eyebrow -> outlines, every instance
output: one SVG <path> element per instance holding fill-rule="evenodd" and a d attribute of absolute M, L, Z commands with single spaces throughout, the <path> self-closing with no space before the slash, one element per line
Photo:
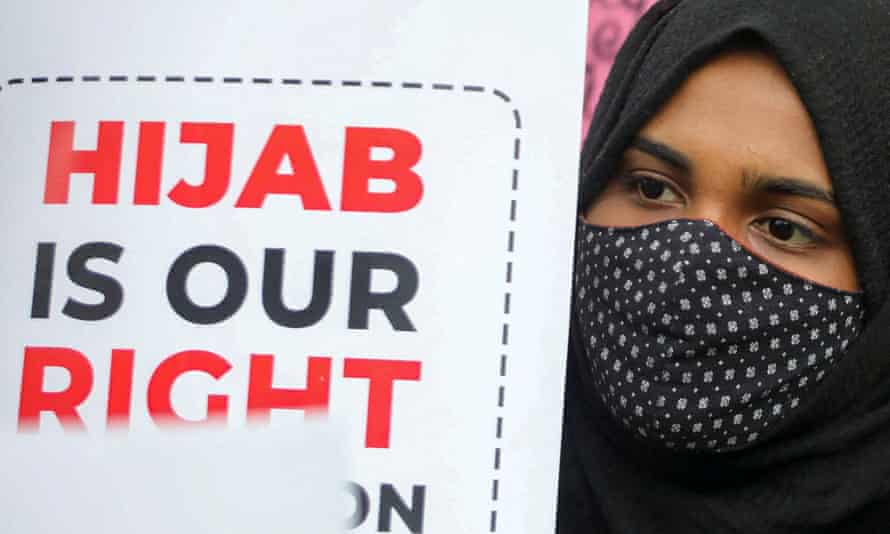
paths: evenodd
<path fill-rule="evenodd" d="M 681 152 L 667 145 L 642 136 L 637 136 L 630 145 L 637 149 L 657 158 L 674 167 L 686 172 L 691 172 L 693 166 L 690 159 Z"/>
<path fill-rule="evenodd" d="M 805 180 L 798 178 L 777 176 L 761 174 L 746 173 L 743 177 L 743 185 L 751 190 L 784 195 L 803 197 L 820 201 L 835 206 L 835 201 L 833 192 L 814 185 Z"/>
<path fill-rule="evenodd" d="M 836 207 L 835 200 L 833 192 L 814 185 L 805 179 L 748 172 L 743 174 L 743 186 L 754 191 L 776 194 L 802 197 L 821 201 Z M 683 153 L 667 145 L 639 135 L 630 145 L 635 148 L 661 160 L 670 165 L 686 172 L 691 172 L 693 167 L 691 160 Z"/>

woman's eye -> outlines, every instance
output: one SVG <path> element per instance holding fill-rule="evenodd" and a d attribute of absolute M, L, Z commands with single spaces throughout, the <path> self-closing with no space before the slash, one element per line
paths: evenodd
<path fill-rule="evenodd" d="M 663 181 L 648 177 L 637 177 L 636 184 L 637 191 L 641 198 L 651 201 L 666 202 L 677 202 L 680 198 L 678 194 L 667 184 Z"/>
<path fill-rule="evenodd" d="M 773 239 L 782 243 L 794 246 L 804 246 L 812 244 L 816 241 L 816 237 L 810 230 L 803 226 L 787 219 L 779 218 L 768 218 L 757 222 L 756 224 Z"/>

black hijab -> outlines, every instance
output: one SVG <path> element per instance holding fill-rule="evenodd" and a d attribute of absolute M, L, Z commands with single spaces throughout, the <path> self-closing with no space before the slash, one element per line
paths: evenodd
<path fill-rule="evenodd" d="M 612 419 L 592 391 L 590 371 L 574 330 L 569 347 L 558 519 L 558 533 L 693 533 L 890 532 L 890 307 L 887 303 L 890 292 L 890 0 L 661 0 L 642 18 L 619 53 L 598 105 L 583 151 L 579 209 L 584 209 L 599 192 L 630 141 L 693 71 L 728 47 L 741 41 L 754 42 L 772 52 L 789 76 L 815 125 L 868 305 L 867 326 L 831 374 L 795 412 L 754 447 L 731 453 L 699 454 L 656 450 L 632 438 Z"/>

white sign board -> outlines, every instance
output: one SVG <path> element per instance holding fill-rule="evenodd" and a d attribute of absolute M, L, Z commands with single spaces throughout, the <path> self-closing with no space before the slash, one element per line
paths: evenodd
<path fill-rule="evenodd" d="M 268 424 L 292 433 L 310 433 L 303 417 L 330 419 L 347 429 L 341 443 L 349 469 L 340 519 L 353 532 L 549 532 L 554 526 L 582 88 L 586 0 L 554 3 L 399 0 L 392 2 L 155 2 L 127 6 L 120 2 L 38 2 L 7 5 L 1 25 L 0 117 L 3 236 L 3 359 L 0 365 L 0 447 L 21 450 L 22 439 L 41 441 L 34 454 L 47 454 L 85 431 L 94 441 L 115 432 L 135 442 L 161 432 L 211 426 L 229 428 Z M 54 469 L 50 462 L 30 461 L 27 469 L 4 466 L 9 486 L 27 486 Z M 31 511 L 0 506 L 3 513 L 26 521 Z M 95 525 L 72 525 L 73 531 L 100 532 Z M 255 440 L 278 440 L 282 434 L 256 433 Z M 89 479 L 70 491 L 91 492 Z M 220 470 L 232 458 L 220 455 Z"/>
<path fill-rule="evenodd" d="M 238 534 L 258 532 L 265 534 L 292 534 L 296 532 L 344 533 L 343 502 L 344 459 L 332 429 L 313 426 L 309 432 L 280 428 L 245 431 L 241 429 L 219 428 L 202 432 L 144 433 L 133 439 L 125 435 L 69 435 L 64 439 L 47 439 L 40 434 L 4 441 L 0 491 L 3 513 L 0 519 L 0 531 L 7 533 L 51 533 L 66 532 L 95 534 L 130 533 L 191 533 Z M 312 457 L 311 462 L 297 460 Z"/>

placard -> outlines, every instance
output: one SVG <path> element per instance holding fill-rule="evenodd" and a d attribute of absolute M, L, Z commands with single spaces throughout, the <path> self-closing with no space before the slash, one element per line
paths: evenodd
<path fill-rule="evenodd" d="M 6 326 L 0 381 L 0 443 L 13 448 L 24 439 L 41 440 L 40 455 L 84 432 L 93 439 L 124 434 L 128 439 L 213 426 L 231 429 L 266 425 L 309 434 L 305 418 L 330 419 L 347 430 L 341 444 L 350 470 L 342 492 L 342 521 L 351 532 L 548 532 L 554 525 L 584 49 L 585 1 L 554 6 L 521 6 L 506 2 L 394 2 L 386 4 L 279 2 L 261 6 L 215 2 L 120 5 L 111 2 L 45 3 L 7 8 L 0 100 L 5 260 L 0 268 L 6 289 L 2 311 Z M 44 476 L 37 462 L 12 485 Z M 88 479 L 71 491 L 91 491 Z"/>

